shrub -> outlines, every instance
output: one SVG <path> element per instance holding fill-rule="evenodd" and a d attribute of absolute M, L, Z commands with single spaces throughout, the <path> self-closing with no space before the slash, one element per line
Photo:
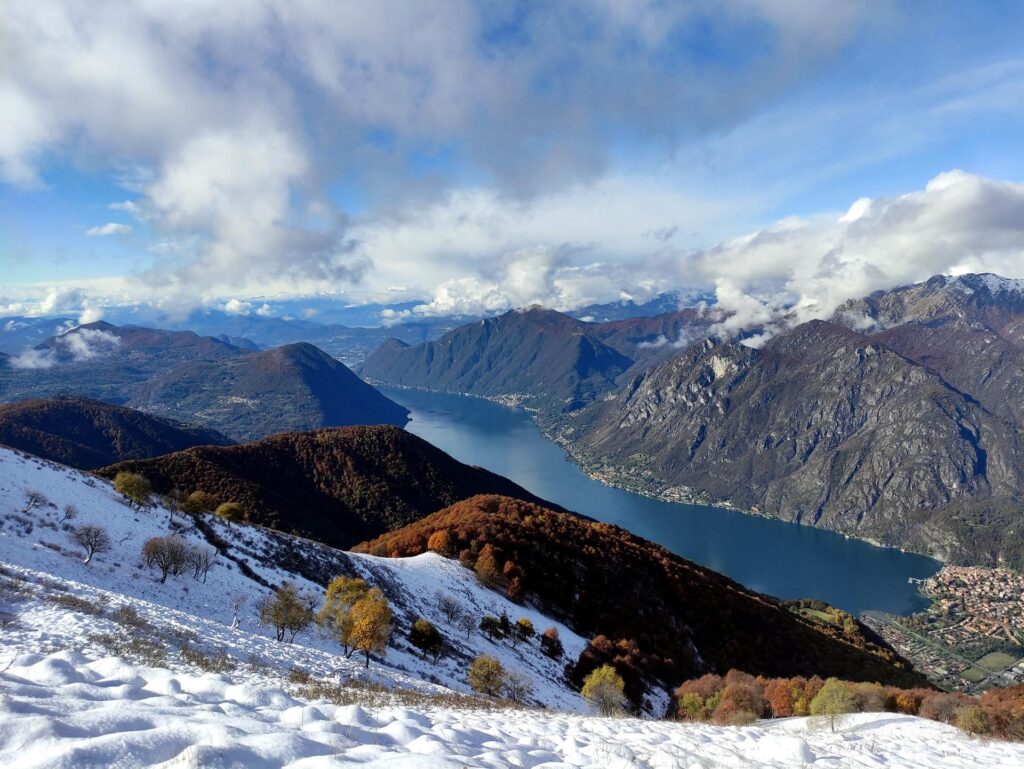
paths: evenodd
<path fill-rule="evenodd" d="M 242 505 L 236 502 L 225 502 L 216 507 L 215 511 L 215 515 L 229 522 L 240 522 L 246 519 L 245 511 Z"/>
<path fill-rule="evenodd" d="M 151 484 L 143 475 L 123 471 L 116 474 L 113 484 L 115 490 L 123 496 L 130 506 L 134 505 L 140 508 L 148 503 L 153 492 Z"/>
<path fill-rule="evenodd" d="M 880 684 L 874 683 L 856 683 L 850 686 L 856 701 L 857 710 L 861 712 L 885 712 L 888 700 L 888 696 L 885 690 Z"/>
<path fill-rule="evenodd" d="M 564 654 L 564 648 L 559 635 L 557 628 L 553 626 L 548 628 L 541 634 L 540 641 L 541 651 L 547 656 L 555 660 L 561 659 Z"/>
<path fill-rule="evenodd" d="M 712 713 L 711 719 L 714 723 L 726 725 L 748 724 L 760 717 L 765 709 L 763 688 L 754 677 L 736 670 L 730 670 L 724 680 L 724 686 L 717 704 Z"/>
<path fill-rule="evenodd" d="M 602 716 L 609 716 L 621 712 L 626 702 L 626 698 L 624 694 L 624 682 L 622 678 L 611 665 L 603 665 L 592 672 L 585 678 L 581 693 L 582 697 L 593 705 Z"/>
<path fill-rule="evenodd" d="M 444 645 L 443 637 L 434 625 L 424 618 L 419 618 L 414 623 L 410 631 L 409 638 L 410 643 L 422 652 L 424 657 L 430 655 L 436 661 L 443 651 Z"/>
<path fill-rule="evenodd" d="M 924 718 L 950 724 L 956 724 L 961 709 L 965 703 L 971 700 L 965 696 L 946 693 L 933 693 L 923 698 L 919 711 L 919 715 Z"/>
<path fill-rule="evenodd" d="M 977 705 L 970 705 L 960 708 L 955 723 L 958 728 L 970 734 L 979 735 L 984 735 L 989 733 L 991 727 L 988 716 L 983 708 Z"/>
<path fill-rule="evenodd" d="M 468 680 L 471 688 L 475 691 L 494 697 L 500 694 L 505 683 L 506 675 L 504 668 L 497 659 L 489 655 L 479 655 L 471 665 L 468 672 Z"/>
<path fill-rule="evenodd" d="M 195 514 L 206 512 L 210 512 L 216 509 L 218 503 L 215 496 L 206 492 L 197 490 L 189 494 L 181 503 L 181 510 L 186 513 Z"/>

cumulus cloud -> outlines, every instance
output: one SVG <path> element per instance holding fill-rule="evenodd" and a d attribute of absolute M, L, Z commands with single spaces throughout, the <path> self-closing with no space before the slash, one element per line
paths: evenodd
<path fill-rule="evenodd" d="M 92 227 L 86 230 L 85 235 L 93 237 L 98 237 L 129 234 L 134 230 L 131 226 L 126 224 L 110 222 L 103 225 Z"/>
<path fill-rule="evenodd" d="M 56 340 L 56 344 L 70 354 L 73 361 L 78 362 L 90 360 L 109 354 L 120 347 L 121 341 L 119 337 L 110 332 L 100 329 L 78 328 L 63 335 Z"/>
<path fill-rule="evenodd" d="M 718 307 L 732 314 L 714 328 L 718 333 L 729 334 L 753 325 L 768 325 L 768 331 L 816 318 L 829 318 L 841 303 L 883 289 L 924 280 L 934 274 L 957 274 L 988 271 L 1011 276 L 1019 275 L 1024 264 L 1024 184 L 990 179 L 955 170 L 936 175 L 924 189 L 891 197 L 856 200 L 845 213 L 806 218 L 786 218 L 766 228 L 726 242 L 692 256 L 690 263 L 715 284 Z"/>
<path fill-rule="evenodd" d="M 40 350 L 31 348 L 19 354 L 9 357 L 9 364 L 12 368 L 30 370 L 47 369 L 51 368 L 57 364 L 57 359 L 52 350 L 48 349 Z"/>
<path fill-rule="evenodd" d="M 0 42 L 6 56 L 0 95 L 0 179 L 13 184 L 39 184 L 42 160 L 57 151 L 96 166 L 96 158 L 112 158 L 108 174 L 136 196 L 110 206 L 144 221 L 157 242 L 173 246 L 149 251 L 156 264 L 143 280 L 165 292 L 237 294 L 267 286 L 299 290 L 360 282 L 377 258 L 348 232 L 350 222 L 331 191 L 338 179 L 353 179 L 377 212 L 433 204 L 470 176 L 489 179 L 497 193 L 525 202 L 604 175 L 616 140 L 652 139 L 670 152 L 675 140 L 732 125 L 787 85 L 811 75 L 810 63 L 833 54 L 873 17 L 862 3 L 844 2 L 823 13 L 815 3 L 792 1 L 785 4 L 738 0 L 725 12 L 708 0 L 676 5 L 657 2 L 528 4 L 519 8 L 460 0 L 425 4 L 411 0 L 342 4 L 316 0 L 290 4 L 195 2 L 190 4 L 41 1 L 7 7 Z M 710 24 L 719 38 L 750 46 L 754 37 L 764 54 L 728 67 L 704 67 L 704 53 L 677 40 Z M 422 161 L 451 152 L 458 157 L 422 172 Z M 669 233 L 675 222 L 663 218 L 643 228 Z"/>

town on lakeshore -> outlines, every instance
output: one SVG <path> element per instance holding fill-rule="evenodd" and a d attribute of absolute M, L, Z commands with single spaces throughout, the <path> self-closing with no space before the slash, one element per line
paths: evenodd
<path fill-rule="evenodd" d="M 865 613 L 864 621 L 939 686 L 947 689 L 974 692 L 993 687 L 1024 683 L 1024 575 L 1005 569 L 947 565 L 933 576 L 921 582 L 920 591 L 932 601 L 929 608 L 906 618 L 874 612 Z"/>

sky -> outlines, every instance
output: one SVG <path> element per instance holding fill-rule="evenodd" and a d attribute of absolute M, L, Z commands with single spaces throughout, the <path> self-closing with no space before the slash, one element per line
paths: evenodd
<path fill-rule="evenodd" d="M 847 298 L 944 273 L 986 270 L 1024 278 L 1024 4 L 1013 1 L 740 0 L 545 2 L 254 0 L 117 1 L 35 0 L 7 4 L 0 45 L 0 314 L 103 316 L 105 306 L 140 303 L 182 313 L 199 306 L 246 312 L 271 298 L 336 294 L 344 302 L 423 300 L 410 315 L 495 312 L 536 303 L 562 309 L 682 287 L 713 291 L 723 307 L 752 320 L 796 306 L 803 317 L 823 316 Z"/>

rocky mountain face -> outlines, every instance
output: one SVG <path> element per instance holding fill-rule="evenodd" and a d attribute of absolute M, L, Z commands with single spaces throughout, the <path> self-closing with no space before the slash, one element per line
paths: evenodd
<path fill-rule="evenodd" d="M 876 295 L 870 308 L 900 307 L 900 317 L 924 317 L 870 336 L 832 322 L 813 321 L 776 337 L 758 351 L 736 343 L 703 342 L 631 381 L 615 398 L 592 407 L 579 424 L 568 428 L 569 439 L 589 458 L 658 484 L 679 486 L 775 516 L 962 561 L 1024 563 L 1019 527 L 1021 491 L 1024 487 L 1024 457 L 1016 405 L 990 409 L 985 405 L 1016 386 L 1013 361 L 999 358 L 999 345 L 988 328 L 970 332 L 955 324 L 938 325 L 934 298 L 916 304 Z M 1004 372 L 1003 383 L 984 386 L 984 375 L 970 370 L 975 359 L 989 360 L 992 370 Z M 957 355 L 929 345 L 951 338 L 946 334 L 957 334 L 968 347 Z M 898 318 L 896 310 L 874 310 L 878 317 Z M 984 400 L 970 392 L 981 384 Z M 986 310 L 990 319 L 1003 312 Z"/>
<path fill-rule="evenodd" d="M 127 326 L 121 327 L 102 322 L 82 326 L 47 340 L 40 345 L 0 363 L 0 403 L 35 397 L 72 394 L 135 408 L 175 420 L 206 425 L 235 440 L 247 440 L 281 431 L 354 424 L 406 424 L 408 412 L 354 375 L 347 367 L 312 345 L 300 343 L 258 352 L 195 333 Z"/>
<path fill-rule="evenodd" d="M 248 521 L 292 533 L 298 533 L 340 549 L 407 524 L 466 497 L 482 493 L 506 494 L 529 500 L 541 501 L 513 482 L 481 468 L 465 465 L 423 440 L 397 427 L 381 425 L 348 427 L 280 434 L 255 442 L 233 446 L 201 446 L 147 460 L 123 462 L 98 471 L 110 479 L 121 469 L 145 475 L 158 493 L 205 491 L 219 502 L 238 502 L 243 506 Z"/>
<path fill-rule="evenodd" d="M 80 469 L 93 469 L 124 460 L 148 458 L 201 445 L 228 445 L 232 441 L 214 430 L 186 425 L 131 409 L 75 396 L 63 396 L 49 399 L 36 399 L 0 406 L 0 443 L 43 458 Z"/>
<path fill-rule="evenodd" d="M 631 359 L 602 342 L 590 325 L 557 312 L 534 307 L 524 311 L 515 311 L 456 328 L 435 341 L 411 347 L 396 340 L 385 344 L 365 360 L 359 371 L 368 379 L 394 385 L 423 388 L 514 400 L 545 411 L 571 411 L 614 389 L 616 378 L 634 363 Z"/>

